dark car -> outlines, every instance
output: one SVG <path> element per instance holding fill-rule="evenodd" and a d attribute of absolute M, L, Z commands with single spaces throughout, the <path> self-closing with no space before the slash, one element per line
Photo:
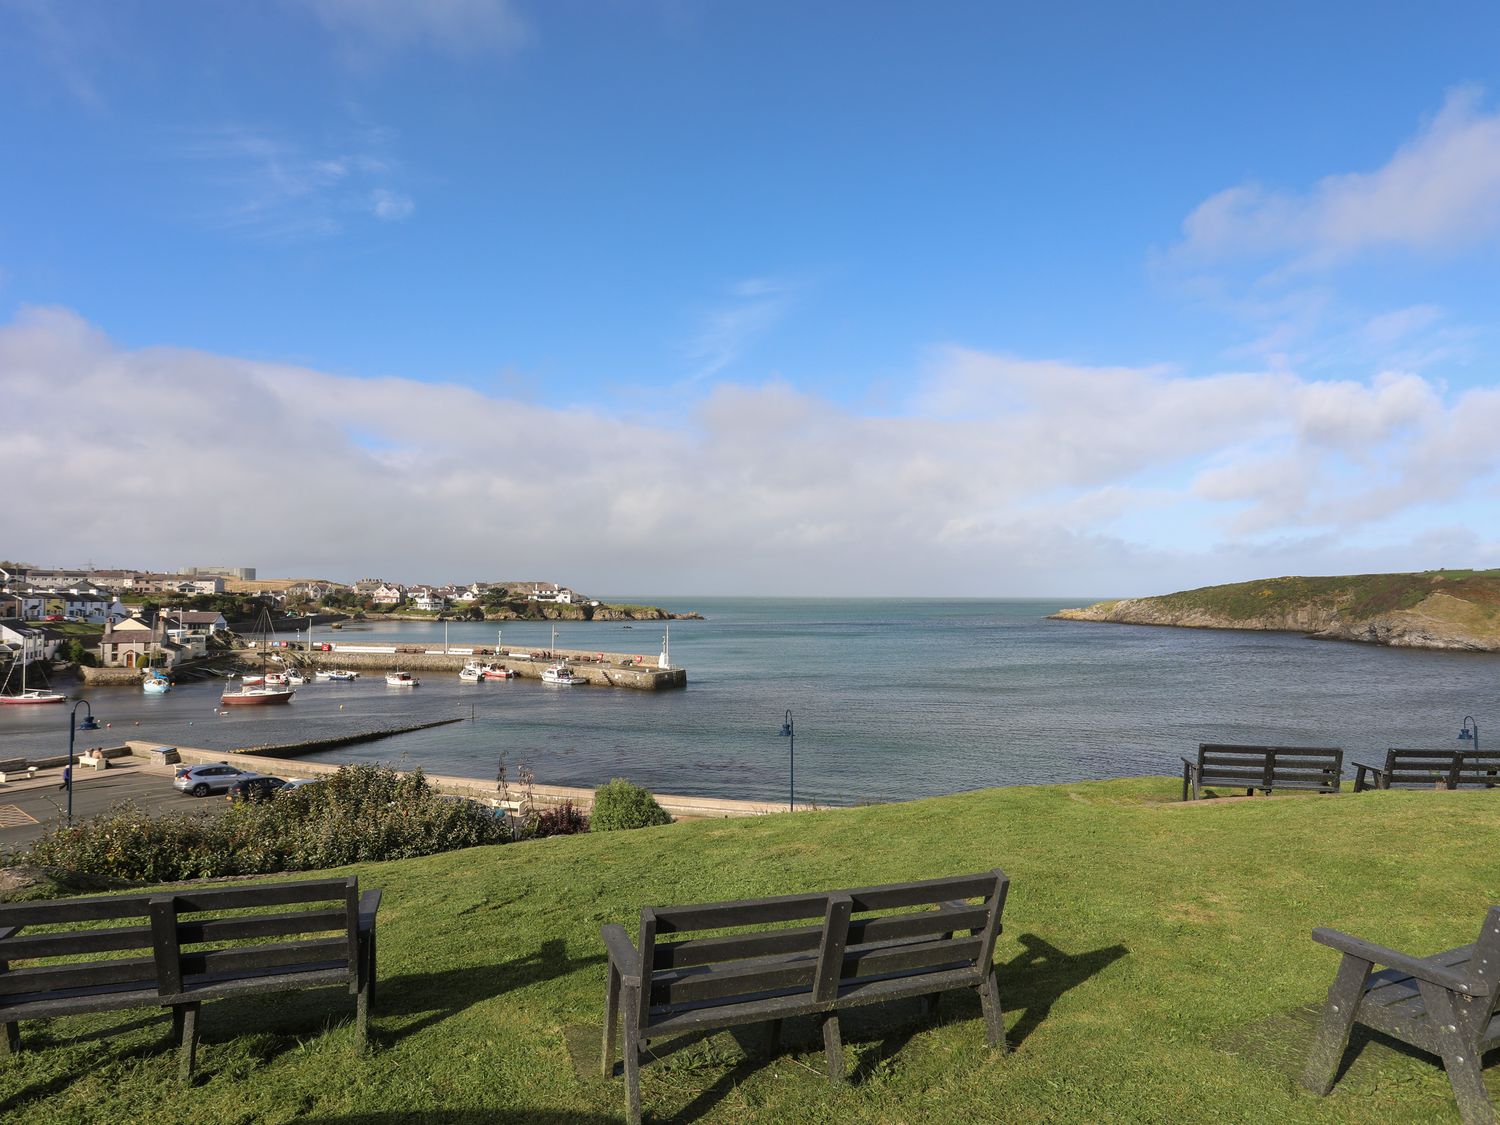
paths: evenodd
<path fill-rule="evenodd" d="M 232 802 L 241 801 L 259 801 L 268 800 L 287 784 L 284 780 L 273 776 L 255 776 L 236 781 L 228 787 L 227 799 Z"/>

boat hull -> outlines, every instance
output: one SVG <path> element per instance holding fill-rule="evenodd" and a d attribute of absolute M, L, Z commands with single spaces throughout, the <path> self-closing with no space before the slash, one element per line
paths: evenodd
<path fill-rule="evenodd" d="M 227 693 L 221 696 L 220 703 L 225 706 L 246 706 L 284 704 L 289 702 L 295 693 L 292 689 L 266 689 L 239 693 Z"/>
<path fill-rule="evenodd" d="M 0 704 L 9 705 L 38 705 L 62 703 L 66 701 L 66 696 L 58 693 L 46 693 L 38 692 L 34 694 L 30 693 L 17 696 L 0 696 Z"/>

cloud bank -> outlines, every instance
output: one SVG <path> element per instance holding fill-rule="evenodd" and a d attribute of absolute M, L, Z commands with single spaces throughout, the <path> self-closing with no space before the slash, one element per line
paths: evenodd
<path fill-rule="evenodd" d="M 1500 390 L 1484 387 L 1453 397 L 1414 373 L 1384 372 L 1366 381 L 1307 381 L 1283 370 L 1188 377 L 1163 369 L 1088 367 L 947 348 L 934 352 L 901 416 L 861 413 L 779 383 L 714 385 L 681 416 L 643 421 L 597 409 L 558 409 L 400 377 L 363 378 L 166 347 L 126 350 L 70 310 L 32 308 L 0 330 L 0 387 L 8 416 L 0 472 L 14 490 L 0 553 L 43 563 L 175 566 L 209 561 L 258 566 L 262 573 L 431 580 L 532 575 L 554 577 L 593 592 L 956 594 L 1139 593 L 1300 569 L 1351 570 L 1500 561 L 1500 549 L 1466 532 L 1450 506 L 1488 494 L 1500 456 L 1484 436 L 1500 430 Z"/>

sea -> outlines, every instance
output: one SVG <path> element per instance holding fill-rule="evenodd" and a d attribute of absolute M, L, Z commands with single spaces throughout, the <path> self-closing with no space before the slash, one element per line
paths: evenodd
<path fill-rule="evenodd" d="M 1188 629 L 1048 620 L 1049 613 L 1098 599 L 794 599 L 634 596 L 609 599 L 702 613 L 705 619 L 670 622 L 670 663 L 687 668 L 686 689 L 652 692 L 511 680 L 465 684 L 456 675 L 423 673 L 419 689 L 389 688 L 378 673 L 349 684 L 309 683 L 287 707 L 219 709 L 221 682 L 184 684 L 159 697 L 132 687 L 60 687 L 86 699 L 106 729 L 78 736 L 77 749 L 135 738 L 222 750 L 334 736 L 452 717 L 462 722 L 310 755 L 316 762 L 374 761 L 484 779 L 529 768 L 539 783 L 588 787 L 622 776 L 658 792 L 834 806 L 907 799 L 980 788 L 1142 775 L 1175 775 L 1200 741 L 1342 746 L 1347 760 L 1380 761 L 1387 747 L 1452 747 L 1466 715 L 1476 719 L 1484 741 L 1500 735 L 1500 655 L 1394 649 L 1279 633 Z M 377 622 L 314 630 L 313 641 L 545 648 L 552 642 L 550 623 Z M 69 730 L 65 707 L 0 707 L 0 758 L 65 754 Z M 667 628 L 658 622 L 560 622 L 558 648 L 637 653 L 655 663 Z"/>

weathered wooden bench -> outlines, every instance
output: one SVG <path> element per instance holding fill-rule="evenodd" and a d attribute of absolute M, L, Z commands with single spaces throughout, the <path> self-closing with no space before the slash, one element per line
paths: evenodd
<path fill-rule="evenodd" d="M 1482 1055 L 1500 1044 L 1500 971 L 1500 906 L 1490 907 L 1477 943 L 1417 958 L 1330 929 L 1315 929 L 1313 939 L 1343 953 L 1302 1080 L 1305 1087 L 1321 1095 L 1331 1091 L 1355 1021 L 1442 1059 L 1464 1125 L 1495 1125 L 1495 1114 L 1483 1080 Z M 1388 966 L 1380 972 L 1372 972 L 1374 965 Z"/>
<path fill-rule="evenodd" d="M 363 1044 L 376 976 L 375 918 L 382 892 L 359 892 L 356 878 L 350 878 L 0 904 L 0 1015 L 8 1054 L 19 1050 L 21 1020 L 153 1006 L 171 1008 L 182 1079 L 189 1079 L 195 1066 L 201 1003 L 220 998 L 342 985 L 356 996 L 357 1035 Z"/>
<path fill-rule="evenodd" d="M 999 869 L 980 874 L 874 887 L 720 903 L 642 909 L 638 945 L 633 945 L 622 925 L 605 925 L 600 931 L 609 959 L 603 1045 L 604 1076 L 613 1074 L 617 1025 L 623 1020 L 628 1115 L 632 1124 L 640 1121 L 639 1067 L 648 1039 L 757 1022 L 770 1022 L 774 1042 L 783 1018 L 820 1013 L 830 1080 L 841 1081 L 844 1069 L 838 1013 L 843 1008 L 911 996 L 933 997 L 950 989 L 976 989 L 980 997 L 989 1043 L 1004 1050 L 1003 1021 L 992 958 L 1008 887 L 1008 877 Z M 784 923 L 820 918 L 820 924 L 788 927 Z M 662 937 L 720 931 L 712 936 Z"/>
<path fill-rule="evenodd" d="M 1340 792 L 1343 757 L 1343 749 L 1316 747 L 1270 747 L 1221 744 L 1200 744 L 1196 760 L 1183 757 L 1182 800 L 1199 799 L 1202 789 L 1217 786 L 1246 790 L 1247 796 L 1259 791 L 1268 795 L 1277 789 L 1295 789 L 1331 793 Z"/>
<path fill-rule="evenodd" d="M 1354 792 L 1408 786 L 1453 789 L 1466 785 L 1500 787 L 1500 751 L 1485 752 L 1439 749 L 1408 749 L 1392 748 L 1387 750 L 1383 767 L 1355 762 Z"/>

